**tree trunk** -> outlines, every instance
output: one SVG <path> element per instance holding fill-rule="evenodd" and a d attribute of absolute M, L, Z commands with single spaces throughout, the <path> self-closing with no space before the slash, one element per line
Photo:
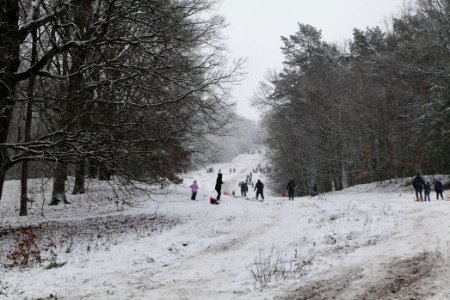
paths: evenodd
<path fill-rule="evenodd" d="M 68 203 L 67 200 L 65 190 L 65 181 L 67 168 L 67 164 L 63 162 L 58 162 L 56 168 L 54 176 L 53 189 L 52 194 L 51 201 L 50 205 L 58 205 L 59 202 L 63 201 L 64 203 Z"/>
<path fill-rule="evenodd" d="M 28 171 L 28 161 L 23 161 L 22 163 L 21 178 L 21 188 L 20 207 L 19 216 L 26 216 L 27 214 L 27 202 L 28 198 L 27 195 L 28 187 L 27 189 Z"/>
<path fill-rule="evenodd" d="M 88 178 L 96 178 L 97 176 L 97 166 L 95 161 L 91 159 L 89 159 L 88 176 Z"/>
<path fill-rule="evenodd" d="M 99 167 L 99 180 L 110 180 L 111 178 L 111 173 L 109 169 L 105 166 L 102 163 Z"/>
<path fill-rule="evenodd" d="M 3 187 L 3 182 L 4 184 L 7 169 L 5 167 L 1 166 L 0 169 L 0 200 L 1 198 Z"/>
<path fill-rule="evenodd" d="M 13 97 L 16 85 L 16 81 L 13 74 L 18 70 L 20 63 L 20 38 L 18 32 L 19 8 L 19 0 L 12 1 L 1 1 L 0 18 L 0 71 L 0 144 L 6 143 L 14 105 L 14 101 Z M 0 199 L 1 199 L 4 181 L 6 172 L 11 165 L 6 149 L 0 149 Z"/>
<path fill-rule="evenodd" d="M 84 187 L 85 181 L 85 163 L 86 162 L 82 161 L 77 164 L 74 188 L 72 194 L 84 194 L 85 192 L 85 185 Z"/>
<path fill-rule="evenodd" d="M 29 142 L 31 139 L 31 132 L 32 114 L 34 91 L 36 76 L 32 75 L 29 80 L 27 90 L 27 96 L 28 100 L 26 110 L 25 128 L 24 137 L 24 142 Z M 20 209 L 19 216 L 27 216 L 27 202 L 28 198 L 27 195 L 28 188 L 27 184 L 28 178 L 28 172 L 29 162 L 25 160 L 22 164 L 21 177 L 21 186 Z M 35 28 L 32 32 L 32 41 L 31 60 L 30 64 L 33 65 L 36 63 L 37 57 L 37 31 Z M 38 15 L 38 11 L 37 9 L 33 18 L 37 19 Z"/>

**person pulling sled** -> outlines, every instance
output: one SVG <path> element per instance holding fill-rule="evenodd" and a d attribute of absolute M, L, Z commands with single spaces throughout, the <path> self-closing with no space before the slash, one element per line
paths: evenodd
<path fill-rule="evenodd" d="M 219 170 L 218 176 L 216 180 L 215 190 L 217 193 L 217 198 L 210 197 L 210 203 L 215 205 L 219 204 L 219 202 L 221 194 L 221 187 L 223 183 L 221 170 Z"/>

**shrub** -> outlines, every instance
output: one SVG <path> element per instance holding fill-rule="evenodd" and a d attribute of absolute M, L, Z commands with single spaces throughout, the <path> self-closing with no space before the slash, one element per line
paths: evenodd
<path fill-rule="evenodd" d="M 41 251 L 48 251 L 54 260 L 56 257 L 56 253 L 52 250 L 57 247 L 53 242 L 49 241 L 47 245 L 46 245 L 41 249 L 38 244 L 38 236 L 35 231 L 31 228 L 21 228 L 17 231 L 21 234 L 17 240 L 16 248 L 10 251 L 6 257 L 12 262 L 8 265 L 11 267 L 28 267 L 33 262 L 37 264 L 42 263 Z"/>
<path fill-rule="evenodd" d="M 267 286 L 267 284 L 273 280 L 279 280 L 299 278 L 306 273 L 305 267 L 311 264 L 314 257 L 314 255 L 312 251 L 303 256 L 299 254 L 299 247 L 290 250 L 294 253 L 291 257 L 285 252 L 272 247 L 270 253 L 265 254 L 263 250 L 259 250 L 259 253 L 250 269 L 253 279 L 262 287 Z"/>

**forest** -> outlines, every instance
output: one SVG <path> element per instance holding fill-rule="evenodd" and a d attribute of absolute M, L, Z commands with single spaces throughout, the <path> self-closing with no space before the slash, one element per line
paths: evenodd
<path fill-rule="evenodd" d="M 263 139 L 268 151 L 268 163 L 274 171 L 269 175 L 279 191 L 291 178 L 299 183 L 297 193 L 308 194 L 315 182 L 321 191 L 339 190 L 357 184 L 411 176 L 418 172 L 432 174 L 450 174 L 450 2 L 445 0 L 417 0 L 390 21 L 385 30 L 378 27 L 355 28 L 351 39 L 344 46 L 323 41 L 321 30 L 299 22 L 297 32 L 281 39 L 284 66 L 281 71 L 270 73 L 257 89 L 253 102 L 263 114 L 259 125 L 236 117 L 229 90 L 244 76 L 243 59 L 230 60 L 222 33 L 227 21 L 213 11 L 217 0 L 131 0 L 18 0 L 1 1 L 0 27 L 0 202 L 5 179 L 21 179 L 20 215 L 27 215 L 27 183 L 29 178 L 52 178 L 53 191 L 49 205 L 67 202 L 66 176 L 75 176 L 72 194 L 86 193 L 85 178 L 117 181 L 124 186 L 134 182 L 144 182 L 152 184 L 180 183 L 180 174 L 209 162 L 226 161 L 240 153 L 250 153 Z"/>
<path fill-rule="evenodd" d="M 270 159 L 276 170 L 272 175 L 272 182 L 287 182 L 291 179 L 298 181 L 300 194 L 308 194 L 313 183 L 317 183 L 321 191 L 339 190 L 357 184 L 411 176 L 418 172 L 432 175 L 450 173 L 450 2 L 446 0 L 418 0 L 403 9 L 401 14 L 391 20 L 385 30 L 378 27 L 354 28 L 352 39 L 342 46 L 323 41 L 321 30 L 307 24 L 299 23 L 297 32 L 282 39 L 283 68 L 281 72 L 271 72 L 261 84 L 252 102 L 263 112 L 263 125 L 267 132 L 266 140 L 270 153 Z"/>
<path fill-rule="evenodd" d="M 229 61 L 221 33 L 226 21 L 211 10 L 217 1 L 203 0 L 168 1 L 164 0 L 45 0 L 17 1 L 1 1 L 0 20 L 0 198 L 5 178 L 21 178 L 21 202 L 20 215 L 27 215 L 27 178 L 41 176 L 53 178 L 53 190 L 50 205 L 56 205 L 60 202 L 67 202 L 65 182 L 68 172 L 76 177 L 72 194 L 85 193 L 85 178 L 114 179 L 126 184 L 136 181 L 151 183 L 179 182 L 178 174 L 195 163 L 200 164 L 205 161 L 211 135 L 226 134 L 226 126 L 234 116 L 234 106 L 229 97 L 229 86 L 240 79 L 242 60 Z"/>

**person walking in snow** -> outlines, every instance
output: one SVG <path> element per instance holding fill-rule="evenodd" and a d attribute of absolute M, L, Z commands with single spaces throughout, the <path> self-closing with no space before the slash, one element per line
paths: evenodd
<path fill-rule="evenodd" d="M 242 197 L 246 197 L 248 189 L 248 187 L 246 183 L 244 182 L 242 182 L 241 187 L 241 195 Z"/>
<path fill-rule="evenodd" d="M 289 200 L 294 200 L 295 185 L 296 187 L 294 180 L 290 180 L 287 185 L 287 188 Z"/>
<path fill-rule="evenodd" d="M 443 187 L 442 182 L 437 179 L 434 182 L 434 188 L 436 193 L 436 197 L 438 201 L 439 200 L 439 196 L 440 194 L 442 201 L 443 199 Z"/>
<path fill-rule="evenodd" d="M 243 182 L 240 181 L 238 185 L 239 189 L 241 193 L 241 197 L 243 197 L 243 189 L 242 188 Z"/>
<path fill-rule="evenodd" d="M 317 196 L 318 194 L 318 188 L 316 183 L 315 182 L 312 188 L 312 191 L 311 196 Z"/>
<path fill-rule="evenodd" d="M 221 192 L 221 187 L 223 183 L 221 170 L 219 170 L 218 176 L 216 180 L 215 190 L 216 190 L 218 195 L 217 196 L 217 200 L 220 200 Z"/>
<path fill-rule="evenodd" d="M 429 182 L 425 182 L 424 188 L 425 200 L 426 202 L 428 197 L 428 201 L 430 201 L 430 198 L 431 186 Z"/>
<path fill-rule="evenodd" d="M 413 180 L 413 187 L 415 190 L 416 197 L 416 201 L 419 201 L 419 194 L 420 196 L 420 201 L 423 201 L 422 190 L 425 184 L 425 182 L 421 176 L 420 175 L 418 172 Z"/>
<path fill-rule="evenodd" d="M 258 196 L 261 195 L 262 200 L 264 200 L 263 190 L 264 188 L 264 184 L 258 179 L 254 189 L 256 192 L 256 200 L 258 200 Z"/>
<path fill-rule="evenodd" d="M 197 182 L 197 180 L 194 180 L 192 185 L 190 186 L 192 193 L 191 200 L 196 200 L 196 195 L 199 188 Z"/>

